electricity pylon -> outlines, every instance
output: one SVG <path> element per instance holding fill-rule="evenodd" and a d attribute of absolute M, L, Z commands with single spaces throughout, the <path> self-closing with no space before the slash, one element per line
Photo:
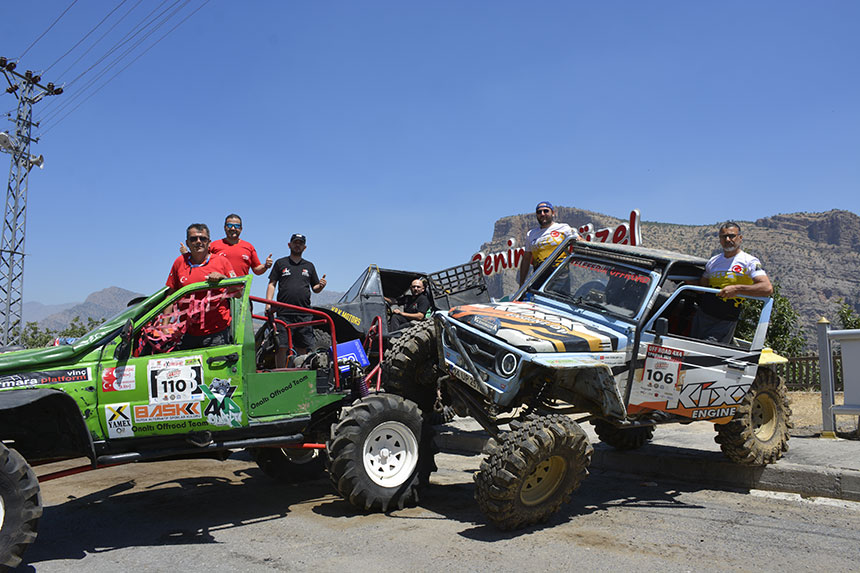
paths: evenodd
<path fill-rule="evenodd" d="M 0 131 L 0 148 L 12 155 L 3 222 L 2 240 L 0 240 L 0 346 L 4 346 L 19 343 L 23 332 L 22 314 L 23 296 L 24 253 L 28 175 L 33 166 L 42 166 L 43 158 L 30 155 L 30 143 L 38 140 L 31 137 L 32 127 L 39 124 L 32 121 L 32 106 L 47 95 L 57 95 L 63 92 L 62 87 L 56 87 L 51 82 L 44 86 L 40 84 L 41 77 L 28 70 L 23 75 L 15 71 L 17 64 L 0 56 L 0 69 L 10 86 L 5 91 L 14 95 L 18 101 L 14 137 Z"/>

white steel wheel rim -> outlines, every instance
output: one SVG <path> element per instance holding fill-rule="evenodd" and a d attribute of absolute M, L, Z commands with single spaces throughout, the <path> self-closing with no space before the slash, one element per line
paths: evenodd
<path fill-rule="evenodd" d="M 378 485 L 389 488 L 397 487 L 403 484 L 412 474 L 417 464 L 418 458 L 418 444 L 414 434 L 405 424 L 394 421 L 389 421 L 376 426 L 370 433 L 364 442 L 363 453 L 363 460 L 365 471 L 372 481 Z"/>
<path fill-rule="evenodd" d="M 5 522 L 5 501 L 2 495 L 0 495 L 0 530 L 2 530 L 2 528 Z"/>

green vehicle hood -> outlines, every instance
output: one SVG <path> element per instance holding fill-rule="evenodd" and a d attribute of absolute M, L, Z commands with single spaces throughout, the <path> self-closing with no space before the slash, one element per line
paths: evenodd
<path fill-rule="evenodd" d="M 87 354 L 117 335 L 128 319 L 135 320 L 146 313 L 163 300 L 169 290 L 165 287 L 138 304 L 125 310 L 106 321 L 70 345 L 23 350 L 0 354 L 0 374 L 33 370 L 56 364 L 67 364 L 75 361 L 79 357 Z"/>

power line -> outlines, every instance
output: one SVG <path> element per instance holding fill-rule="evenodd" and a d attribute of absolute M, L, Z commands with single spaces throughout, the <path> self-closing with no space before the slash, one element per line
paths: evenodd
<path fill-rule="evenodd" d="M 141 4 L 143 0 L 138 0 L 136 4 L 127 11 L 68 67 L 60 74 L 58 79 L 61 79 L 80 61 L 137 8 Z M 128 32 L 121 40 L 110 47 L 106 53 L 100 57 L 98 61 L 84 72 L 85 73 L 97 65 L 107 57 L 110 53 L 114 52 L 121 43 L 128 37 Z M 131 31 L 137 28 L 150 17 L 152 13 L 165 4 L 169 0 L 162 0 L 161 4 L 148 14 L 141 20 L 132 26 Z M 56 112 L 54 104 L 57 100 L 53 100 L 43 107 L 43 115 Z M 91 83 L 83 87 L 78 93 L 89 87 Z M 65 103 L 62 107 L 68 107 L 69 103 Z M 71 100 L 66 100 L 66 102 L 74 101 L 75 97 Z"/>
<path fill-rule="evenodd" d="M 133 11 L 137 8 L 143 0 L 138 0 L 138 2 L 123 15 L 91 46 L 68 67 L 61 73 L 58 79 L 61 79 L 84 57 L 108 34 L 128 16 Z M 123 0 L 124 3 L 127 0 Z"/>
<path fill-rule="evenodd" d="M 41 40 L 66 13 L 76 4 L 78 0 L 73 0 L 71 4 L 63 11 L 45 31 L 30 44 L 24 52 L 20 55 L 18 59 L 22 59 L 37 42 Z"/>
<path fill-rule="evenodd" d="M 205 0 L 202 4 L 194 10 L 163 35 L 154 43 L 147 48 L 121 69 L 108 80 L 71 110 L 60 118 L 49 127 L 40 133 L 40 137 L 55 127 L 91 97 L 95 95 L 115 78 L 150 50 L 158 44 L 165 38 L 206 5 L 211 0 Z"/>
<path fill-rule="evenodd" d="M 97 29 L 115 12 L 128 0 L 121 0 L 121 2 L 114 8 L 94 27 L 88 32 L 75 44 L 67 51 L 43 71 L 47 72 L 68 55 L 82 43 Z"/>
<path fill-rule="evenodd" d="M 81 97 L 114 67 L 119 64 L 122 59 L 126 57 L 162 26 L 176 15 L 185 5 L 176 9 L 150 30 L 83 85 L 73 96 L 57 108 L 52 110 L 43 118 L 41 123 L 49 122 Z M 152 18 L 149 17 L 169 0 L 164 0 L 159 7 L 152 11 L 95 63 L 66 85 L 66 89 L 87 73 L 97 66 L 120 47 L 151 26 L 159 18 L 172 8 L 184 1 L 186 5 L 190 0 L 175 0 L 173 4 Z"/>

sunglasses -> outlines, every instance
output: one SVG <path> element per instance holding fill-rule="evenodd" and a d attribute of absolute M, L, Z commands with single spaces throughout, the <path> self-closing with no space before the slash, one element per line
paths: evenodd
<path fill-rule="evenodd" d="M 226 225 L 225 223 L 225 228 L 230 229 L 241 229 L 242 227 L 242 225 L 241 224 L 237 224 L 227 223 Z"/>
<path fill-rule="evenodd" d="M 187 242 L 191 243 L 200 242 L 209 242 L 209 238 L 204 236 L 191 236 L 187 237 Z"/>
<path fill-rule="evenodd" d="M 552 211 L 551 209 L 547 209 L 543 208 L 545 209 L 538 209 L 536 212 L 536 213 L 541 214 L 547 213 L 551 213 Z"/>
<path fill-rule="evenodd" d="M 732 233 L 730 234 L 723 234 L 719 235 L 720 239 L 726 238 L 731 239 L 737 238 L 738 234 L 734 234 Z"/>

